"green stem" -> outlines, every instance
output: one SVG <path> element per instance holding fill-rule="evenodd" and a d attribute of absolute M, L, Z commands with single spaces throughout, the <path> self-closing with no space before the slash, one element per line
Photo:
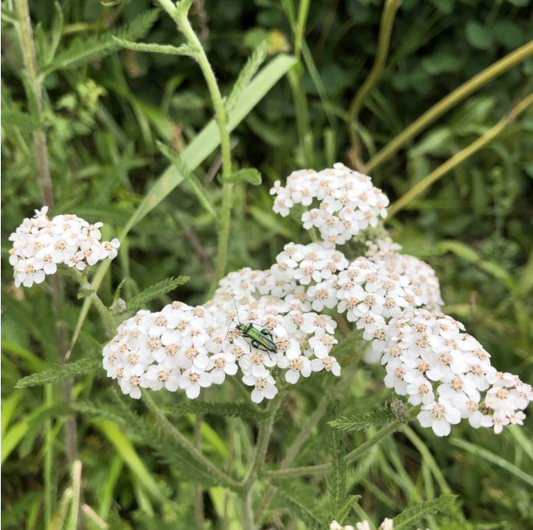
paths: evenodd
<path fill-rule="evenodd" d="M 198 63 L 206 81 L 210 94 L 220 134 L 222 158 L 222 173 L 223 177 L 231 173 L 231 155 L 230 138 L 227 126 L 227 117 L 222 97 L 214 73 L 200 41 L 189 22 L 186 9 L 176 7 L 171 0 L 159 0 L 160 5 L 173 19 L 195 52 L 194 57 Z M 221 280 L 225 273 L 226 266 L 231 214 L 232 184 L 224 181 L 223 188 L 222 213 L 222 223 L 219 234 L 218 260 L 214 280 L 215 286 Z M 184 0 L 188 4 L 182 4 L 190 6 L 191 2 Z"/>
<path fill-rule="evenodd" d="M 531 94 L 516 106 L 494 126 L 478 139 L 463 149 L 437 168 L 414 186 L 388 209 L 388 219 L 394 215 L 408 203 L 441 177 L 492 141 L 495 138 L 512 122 L 533 103 L 533 94 Z"/>
<path fill-rule="evenodd" d="M 157 420 L 160 426 L 184 449 L 190 454 L 193 459 L 199 462 L 219 478 L 222 484 L 234 490 L 240 487 L 238 483 L 203 456 L 200 450 L 195 447 L 166 417 L 164 413 L 155 402 L 148 391 L 144 391 L 142 395 L 146 404 Z"/>
<path fill-rule="evenodd" d="M 359 329 L 355 329 L 352 333 L 345 338 L 339 343 L 334 346 L 329 353 L 329 356 L 335 357 L 340 352 L 345 349 L 349 347 L 362 338 L 364 330 Z"/>
<path fill-rule="evenodd" d="M 401 0 L 386 0 L 381 19 L 379 37 L 378 49 L 374 64 L 369 75 L 354 97 L 350 105 L 349 112 L 349 130 L 355 162 L 359 164 L 359 156 L 358 141 L 356 132 L 359 113 L 366 98 L 382 76 L 388 54 L 391 34 L 393 25 L 397 11 L 401 4 Z"/>
<path fill-rule="evenodd" d="M 395 420 L 381 428 L 374 436 L 346 455 L 342 460 L 345 465 L 349 464 L 357 460 L 369 452 L 374 446 L 378 444 L 391 434 L 404 428 L 406 422 L 402 420 Z M 263 477 L 269 479 L 283 480 L 301 476 L 323 474 L 331 470 L 332 464 L 328 463 L 319 465 L 272 471 L 266 471 L 262 473 Z M 410 408 L 410 420 L 412 420 L 420 410 L 420 406 Z"/>
<path fill-rule="evenodd" d="M 462 85 L 432 107 L 404 130 L 373 157 L 369 161 L 365 166 L 365 172 L 369 172 L 391 157 L 406 143 L 426 128 L 441 116 L 480 88 L 499 75 L 533 55 L 533 40 L 526 44 L 484 70 Z"/>

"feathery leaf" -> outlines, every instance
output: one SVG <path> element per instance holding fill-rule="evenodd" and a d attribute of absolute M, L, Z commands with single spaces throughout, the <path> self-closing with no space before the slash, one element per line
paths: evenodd
<path fill-rule="evenodd" d="M 129 311 L 136 310 L 142 307 L 148 302 L 161 296 L 169 292 L 186 283 L 190 278 L 186 276 L 180 276 L 176 278 L 169 278 L 162 281 L 149 287 L 137 295 L 127 302 L 125 311 Z"/>
<path fill-rule="evenodd" d="M 155 9 L 148 12 L 136 18 L 131 25 L 106 34 L 101 37 L 94 39 L 77 40 L 73 43 L 64 51 L 58 54 L 42 71 L 42 75 L 46 75 L 56 70 L 72 68 L 87 63 L 88 61 L 100 59 L 117 50 L 121 46 L 112 37 L 128 40 L 134 40 L 143 37 L 155 22 L 159 15 L 159 10 Z"/>
<path fill-rule="evenodd" d="M 263 41 L 254 51 L 242 69 L 226 102 L 225 107 L 226 112 L 230 112 L 232 110 L 242 93 L 248 86 L 252 78 L 266 58 L 267 52 L 267 46 L 266 41 Z"/>
<path fill-rule="evenodd" d="M 62 365 L 54 365 L 48 370 L 28 376 L 18 381 L 15 388 L 24 388 L 43 385 L 67 378 L 81 376 L 85 375 L 93 371 L 101 365 L 101 357 L 92 357 L 69 363 Z"/>
<path fill-rule="evenodd" d="M 435 499 L 422 502 L 406 510 L 394 518 L 394 530 L 408 530 L 421 519 L 429 515 L 446 510 L 455 500 L 457 496 L 445 494 Z"/>
<path fill-rule="evenodd" d="M 226 402 L 214 403 L 202 401 L 188 400 L 180 403 L 169 410 L 170 414 L 182 416 L 188 414 L 200 413 L 201 414 L 209 414 L 227 417 L 240 417 L 249 420 L 258 421 L 266 417 L 266 411 L 259 411 L 251 406 L 251 404 L 246 402 Z"/>
<path fill-rule="evenodd" d="M 170 45 L 162 45 L 147 43 L 137 43 L 116 37 L 113 37 L 113 40 L 122 47 L 135 51 L 146 52 L 150 52 L 163 54 L 178 55 L 194 56 L 196 52 L 192 47 L 186 44 L 177 47 Z"/>
<path fill-rule="evenodd" d="M 296 516 L 304 523 L 306 528 L 310 530 L 324 530 L 327 526 L 325 522 L 308 507 L 316 505 L 316 494 L 311 498 L 307 498 L 305 499 L 287 484 L 281 485 L 275 484 L 277 501 L 284 507 L 289 509 L 292 515 Z"/>
<path fill-rule="evenodd" d="M 382 410 L 359 415 L 355 415 L 348 418 L 344 417 L 329 422 L 329 425 L 334 428 L 346 432 L 366 430 L 370 427 L 373 426 L 379 427 L 397 420 L 397 419 L 393 412 L 388 409 Z"/>

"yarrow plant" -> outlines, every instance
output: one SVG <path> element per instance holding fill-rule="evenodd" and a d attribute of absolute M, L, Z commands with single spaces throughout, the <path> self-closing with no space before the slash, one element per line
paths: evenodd
<path fill-rule="evenodd" d="M 366 519 L 351 526 L 342 526 L 358 498 L 349 496 L 347 469 L 397 430 L 418 436 L 405 425 L 413 419 L 439 437 L 450 435 L 451 427 L 466 419 L 472 428 L 492 428 L 497 435 L 507 425 L 524 423 L 526 406 L 533 400 L 533 388 L 511 373 L 497 371 L 482 343 L 466 333 L 464 325 L 442 312 L 444 306 L 438 278 L 430 265 L 404 253 L 384 230 L 390 200 L 369 176 L 338 163 L 320 171 L 305 168 L 291 173 L 284 182 L 277 180 L 271 190 L 274 213 L 300 221 L 305 239 L 287 242 L 262 271 L 246 267 L 226 273 L 233 187 L 243 183 L 261 184 L 261 175 L 251 167 L 233 171 L 229 133 L 237 122 L 232 112 L 248 87 L 266 55 L 265 43 L 253 52 L 229 95 L 223 98 L 206 53 L 187 16 L 193 0 L 158 0 L 159 5 L 172 19 L 186 42 L 179 47 L 131 41 L 143 32 L 123 31 L 97 41 L 98 54 L 114 46 L 131 50 L 187 57 L 197 62 L 208 86 L 219 133 L 221 152 L 221 201 L 220 210 L 184 160 L 204 160 L 211 151 L 186 158 L 162 143 L 158 147 L 177 169 L 174 188 L 182 179 L 215 224 L 218 235 L 217 262 L 207 300 L 194 306 L 178 300 L 148 311 L 145 304 L 168 294 L 188 279 L 165 280 L 132 297 L 120 298 L 126 277 L 118 286 L 110 308 L 96 294 L 108 262 L 90 279 L 88 268 L 117 256 L 120 240 L 102 241 L 102 222 L 92 224 L 71 213 L 49 218 L 47 205 L 25 220 L 10 237 L 15 287 L 30 287 L 59 272 L 78 281 L 80 298 L 86 299 L 69 348 L 64 322 L 55 326 L 62 364 L 20 380 L 19 387 L 46 384 L 88 373 L 101 363 L 108 378 L 115 381 L 122 393 L 109 392 L 115 408 L 103 402 L 72 403 L 70 383 L 64 380 L 64 394 L 69 414 L 72 409 L 112 421 L 154 450 L 181 480 L 192 482 L 197 528 L 205 526 L 202 488 L 227 488 L 223 511 L 228 512 L 230 494 L 238 497 L 241 528 L 252 530 L 271 516 L 270 503 L 280 503 L 284 515 L 299 517 L 309 528 L 337 530 L 369 530 L 375 527 Z M 48 65 L 37 65 L 27 6 L 24 0 L 15 3 L 23 16 L 18 21 L 29 83 L 37 114 L 31 121 L 43 203 L 54 204 L 42 112 L 42 80 L 56 62 L 45 38 L 40 38 L 40 55 L 48 56 Z M 394 400 L 381 410 L 346 418 L 339 417 L 338 396 L 346 395 L 360 358 L 371 364 Z M 288 448 L 281 446 L 282 457 L 266 458 L 271 435 L 287 393 L 297 405 L 300 391 L 314 394 L 313 410 Z M 217 466 L 202 453 L 203 414 L 240 418 L 251 425 L 245 444 L 232 432 L 230 449 L 218 447 L 226 462 Z M 108 335 L 96 345 L 100 356 L 64 364 L 75 344 L 90 304 L 97 306 Z M 379 530 L 403 530 L 443 509 L 454 501 L 452 494 L 434 498 L 432 476 L 426 489 L 432 497 L 379 524 Z M 67 488 L 62 506 L 73 497 L 69 528 L 78 528 L 78 514 L 94 512 L 88 505 L 81 506 L 81 468 L 76 461 L 76 429 L 69 417 L 65 443 L 73 471 L 73 487 Z M 307 504 L 300 499 L 299 487 L 283 487 L 283 480 L 326 473 L 330 510 L 325 514 L 311 480 L 301 486 L 314 494 Z M 170 177 L 165 174 L 123 229 L 120 239 L 170 191 Z M 380 427 L 359 446 L 346 454 L 344 432 L 367 430 Z M 157 497 L 165 513 L 182 514 L 169 499 L 160 500 L 169 490 L 154 482 L 148 486 L 150 497 Z M 193 442 L 179 430 L 175 417 L 196 413 Z M 293 464 L 326 447 L 330 461 L 293 468 Z M 64 292 L 57 276 L 52 281 L 53 309 L 58 319 Z M 152 416 L 149 421 L 135 413 L 128 397 L 142 400 Z M 62 56 L 72 67 L 81 55 L 79 45 Z M 327 436 L 313 435 L 324 416 L 328 416 Z M 134 495 L 153 511 L 140 485 Z M 289 71 L 298 59 L 285 57 L 284 73 Z M 153 23 L 159 14 L 155 11 L 139 24 Z M 46 474 L 51 485 L 51 459 L 46 459 Z M 435 475 L 442 490 L 449 489 L 444 479 Z M 147 478 L 152 476 L 143 466 L 134 466 Z M 386 9 L 397 9 L 400 2 L 386 2 Z M 47 402 L 46 414 L 60 408 Z M 15 16 L 8 8 L 4 14 L 7 21 Z M 62 23 L 53 26 L 58 36 L 62 33 Z M 298 26 L 306 4 L 301 2 Z M 429 474 L 437 467 L 424 463 Z M 420 497 L 418 485 L 409 492 Z M 63 522 L 65 511 L 53 520 Z M 48 507 L 47 526 L 53 521 Z M 47 436 L 54 432 L 49 421 Z M 395 17 L 383 16 L 384 24 Z M 107 527 L 98 517 L 98 527 Z M 156 400 L 168 407 L 164 412 Z"/>
<path fill-rule="evenodd" d="M 341 368 L 335 353 L 337 323 L 329 313 L 343 315 L 369 344 L 365 355 L 366 361 L 381 361 L 386 370 L 385 385 L 421 409 L 418 419 L 422 427 L 431 427 L 437 436 L 449 435 L 452 425 L 466 418 L 474 428 L 492 427 L 497 434 L 508 424 L 523 424 L 524 410 L 533 398 L 532 388 L 515 376 L 498 372 L 490 363 L 490 355 L 476 339 L 464 333 L 464 326 L 438 310 L 443 306 L 438 279 L 430 266 L 414 257 L 400 254 L 401 247 L 389 238 L 367 243 L 366 255 L 349 260 L 339 247 L 368 226 L 367 220 L 386 216 L 387 196 L 372 185 L 371 179 L 336 163 L 334 167 L 320 172 L 298 171 L 290 175 L 284 188 L 278 181 L 271 191 L 278 196 L 273 209 L 284 216 L 293 204 L 312 206 L 315 199 L 321 205 L 302 215 L 304 226 L 309 226 L 307 213 L 314 212 L 313 226 L 319 228 L 323 241 L 305 245 L 289 242 L 267 271 L 244 269 L 231 273 L 221 280 L 213 299 L 202 306 L 192 307 L 177 301 L 156 313 L 142 311 L 119 326 L 118 334 L 104 349 L 104 366 L 109 377 L 117 379 L 123 392 L 135 398 L 141 397 L 140 388 L 175 391 L 183 388 L 189 399 L 197 398 L 202 388 L 224 383 L 227 377 L 239 377 L 252 388 L 251 399 L 257 403 L 275 398 L 281 384 L 294 384 L 316 372 L 324 371 L 340 377 Z M 251 323 L 273 336 L 275 351 L 260 349 L 235 325 L 239 322 Z M 334 231 L 340 218 L 345 220 L 342 232 Z M 357 212 L 366 212 L 364 219 Z"/>
<path fill-rule="evenodd" d="M 13 246 L 10 250 L 10 263 L 14 268 L 14 274 L 15 286 L 31 287 L 34 283 L 39 284 L 45 280 L 45 276 L 55 274 L 60 263 L 83 272 L 87 266 L 93 266 L 99 261 L 109 258 L 114 259 L 117 255 L 120 244 L 116 238 L 111 241 L 100 241 L 102 237 L 100 229 L 104 223 L 98 222 L 92 225 L 83 219 L 71 214 L 54 216 L 51 220 L 47 217 L 48 207 L 44 207 L 40 210 L 35 210 L 35 215 L 31 218 L 24 219 L 22 223 L 8 239 L 13 242 Z"/>

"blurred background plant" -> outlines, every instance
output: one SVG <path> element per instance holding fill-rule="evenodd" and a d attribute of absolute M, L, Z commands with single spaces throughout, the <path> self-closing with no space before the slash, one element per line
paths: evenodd
<path fill-rule="evenodd" d="M 375 0 L 282 1 L 195 0 L 190 19 L 202 42 L 225 97 L 250 53 L 265 40 L 269 57 L 259 82 L 241 101 L 231 137 L 234 168 L 257 167 L 263 176 L 262 186 L 235 185 L 227 270 L 245 267 L 267 269 L 287 241 L 307 241 L 297 222 L 282 221 L 271 211 L 270 184 L 301 167 L 320 169 L 339 161 L 368 171 L 393 202 L 413 189 L 422 191 L 402 202 L 388 224 L 406 252 L 429 262 L 440 277 L 446 313 L 459 318 L 493 355 L 494 365 L 532 381 L 533 189 L 533 115 L 530 106 L 510 121 L 504 118 L 533 91 L 533 21 L 529 0 L 405 0 L 400 4 Z M 169 18 L 152 11 L 149 0 L 121 1 L 72 0 L 64 3 L 30 1 L 40 81 L 43 86 L 42 112 L 36 112 L 17 34 L 18 3 L 2 2 L 2 264 L 8 263 L 9 234 L 42 203 L 31 132 L 45 130 L 55 198 L 54 214 L 72 212 L 90 221 L 105 221 L 107 240 L 132 227 L 111 270 L 102 279 L 99 295 L 110 306 L 120 278 L 128 277 L 123 289 L 125 299 L 170 276 L 187 275 L 192 279 L 180 289 L 149 304 L 155 310 L 175 298 L 192 303 L 203 303 L 216 267 L 217 236 L 210 216 L 199 205 L 194 194 L 179 181 L 156 145 L 161 140 L 183 154 L 216 205 L 222 201 L 222 188 L 214 179 L 221 164 L 213 129 L 186 150 L 212 117 L 209 93 L 198 67 L 190 58 L 122 50 L 110 35 L 157 44 L 181 45 L 184 41 Z M 193 488 L 149 450 L 145 439 L 123 432 L 112 420 L 78 416 L 78 454 L 83 470 L 67 464 L 62 426 L 74 412 L 62 402 L 60 387 L 14 389 L 18 379 L 60 359 L 47 286 L 23 290 L 14 288 L 11 266 L 2 268 L 2 528 L 62 527 L 52 516 L 83 486 L 84 502 L 99 515 L 87 518 L 90 527 L 99 527 L 98 516 L 113 528 L 194 528 Z M 355 468 L 347 469 L 347 492 L 362 496 L 351 515 L 381 521 L 417 501 L 452 492 L 460 496 L 460 513 L 431 518 L 432 528 L 523 529 L 533 527 L 533 424 L 529 418 L 523 429 L 510 428 L 499 436 L 456 426 L 450 439 L 436 439 L 430 432 L 409 428 L 377 447 Z M 269 528 L 296 528 L 300 519 L 310 528 L 317 522 L 298 511 L 312 499 L 313 517 L 327 513 L 327 483 L 317 477 L 280 489 L 271 507 Z M 218 464 L 247 457 L 256 429 L 240 417 L 228 421 L 209 415 L 201 433 L 203 451 Z M 380 382 L 380 368 L 364 365 L 342 397 L 341 415 L 366 412 L 392 395 Z M 278 460 L 284 437 L 292 437 L 318 403 L 313 383 L 306 383 L 285 404 L 266 460 Z M 218 487 L 203 490 L 207 528 L 238 528 L 236 500 Z M 93 337 L 104 340 L 104 330 L 91 309 L 72 353 L 73 361 L 101 353 Z M 297 465 L 331 457 L 330 430 L 323 421 L 298 454 Z M 72 393 L 76 400 L 97 400 L 110 384 L 100 370 L 76 380 Z M 68 287 L 59 317 L 73 336 L 82 303 Z M 333 443 L 359 445 L 366 435 L 354 432 Z M 182 429 L 193 431 L 193 415 L 174 417 Z M 229 454 L 225 442 L 234 434 L 239 443 Z M 469 80 L 483 71 L 489 72 L 476 84 Z M 451 157 L 460 162 L 441 169 Z M 485 134 L 491 142 L 475 144 Z M 429 110 L 425 123 L 416 121 Z"/>

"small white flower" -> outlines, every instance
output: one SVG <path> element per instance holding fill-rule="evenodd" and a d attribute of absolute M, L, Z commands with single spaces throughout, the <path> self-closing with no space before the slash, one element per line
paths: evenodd
<path fill-rule="evenodd" d="M 278 367 L 283 368 L 289 368 L 285 374 L 286 381 L 292 384 L 297 383 L 300 377 L 300 373 L 304 377 L 309 377 L 312 371 L 310 362 L 308 358 L 304 356 L 300 356 L 300 357 L 289 359 L 286 357 L 281 358 L 278 362 Z"/>
<path fill-rule="evenodd" d="M 179 388 L 186 389 L 186 394 L 189 399 L 194 399 L 198 397 L 201 387 L 209 387 L 211 384 L 211 374 L 203 372 L 198 372 L 196 369 L 192 368 L 184 371 L 179 380 Z"/>
<path fill-rule="evenodd" d="M 417 417 L 420 423 L 424 427 L 431 427 L 435 434 L 440 437 L 449 435 L 451 428 L 451 424 L 457 424 L 460 422 L 461 416 L 460 412 L 448 401 L 441 399 L 439 401 L 428 405 L 423 405 L 422 410 Z"/>
<path fill-rule="evenodd" d="M 238 367 L 235 361 L 235 356 L 230 353 L 221 353 L 214 355 L 210 358 L 207 370 L 210 371 L 212 382 L 214 384 L 221 384 L 224 382 L 226 374 L 233 376 L 237 373 Z"/>
<path fill-rule="evenodd" d="M 324 369 L 329 372 L 331 372 L 336 376 L 340 376 L 341 368 L 337 360 L 334 357 L 326 356 L 324 357 L 315 359 L 311 361 L 311 366 L 312 370 L 316 372 L 321 371 Z"/>
<path fill-rule="evenodd" d="M 275 385 L 275 381 L 271 375 L 262 376 L 257 378 L 252 375 L 247 375 L 243 377 L 243 381 L 246 385 L 255 387 L 251 395 L 251 399 L 256 403 L 261 403 L 264 398 L 273 399 L 278 392 L 278 390 Z"/>

